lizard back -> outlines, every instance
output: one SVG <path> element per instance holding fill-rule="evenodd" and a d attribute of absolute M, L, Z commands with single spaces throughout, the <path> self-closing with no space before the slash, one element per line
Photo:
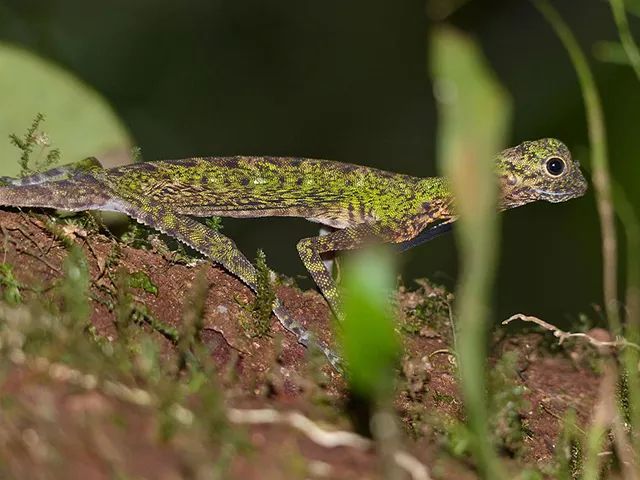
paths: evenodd
<path fill-rule="evenodd" d="M 197 216 L 259 217 L 264 216 L 298 216 L 339 228 L 357 224 L 383 220 L 388 217 L 400 218 L 424 207 L 418 186 L 424 184 L 425 179 L 340 162 L 294 158 L 238 156 L 234 157 L 210 157 L 140 163 L 106 170 L 101 179 L 120 197 L 136 196 L 135 200 L 169 206 L 175 212 Z M 440 179 L 429 179 L 437 183 Z"/>

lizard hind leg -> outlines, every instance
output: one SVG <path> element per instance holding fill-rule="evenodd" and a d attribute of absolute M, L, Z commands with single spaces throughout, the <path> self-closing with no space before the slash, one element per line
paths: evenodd
<path fill-rule="evenodd" d="M 170 209 L 162 207 L 153 208 L 148 206 L 140 207 L 129 204 L 123 212 L 142 223 L 158 230 L 178 240 L 206 256 L 223 267 L 241 280 L 256 293 L 258 288 L 257 272 L 254 266 L 240 251 L 232 240 L 188 216 L 174 213 Z M 272 310 L 279 322 L 286 330 L 295 335 L 298 342 L 306 347 L 318 348 L 336 369 L 340 371 L 340 357 L 322 342 L 315 338 L 297 321 L 290 314 L 277 298 L 273 305 Z"/>

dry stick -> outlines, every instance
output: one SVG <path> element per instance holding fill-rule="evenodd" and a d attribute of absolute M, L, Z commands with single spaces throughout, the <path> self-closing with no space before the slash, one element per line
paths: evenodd
<path fill-rule="evenodd" d="M 626 238 L 627 268 L 627 284 L 625 296 L 626 315 L 625 334 L 632 341 L 640 341 L 640 270 L 638 266 L 640 262 L 640 223 L 633 206 L 625 192 L 619 184 L 614 184 L 614 197 L 617 213 L 624 227 Z M 632 436 L 636 451 L 640 452 L 640 436 L 636 435 L 640 428 L 640 379 L 637 372 L 640 356 L 637 351 L 628 350 L 622 357 L 622 364 L 625 368 L 628 388 L 628 403 L 630 411 L 631 429 L 635 434 Z"/>
<path fill-rule="evenodd" d="M 23 230 L 21 226 L 17 226 L 19 227 L 8 227 L 5 229 L 11 232 L 12 231 L 16 231 L 22 234 L 23 237 L 34 245 L 40 252 L 40 253 L 44 255 L 45 253 L 41 246 L 26 232 Z M 5 228 L 6 227 L 0 227 L 4 234 Z"/>
<path fill-rule="evenodd" d="M 606 435 L 612 424 L 617 413 L 617 409 L 615 404 L 616 394 L 616 382 L 618 377 L 616 364 L 612 359 L 608 359 L 600 386 L 599 390 L 598 399 L 591 418 L 591 423 L 587 432 L 585 459 L 583 467 L 583 480 L 598 480 L 601 466 L 601 451 Z"/>
<path fill-rule="evenodd" d="M 564 420 L 562 416 L 552 411 L 549 406 L 545 405 L 544 400 L 540 402 L 540 404 L 541 408 L 548 414 L 550 415 L 556 419 L 560 422 Z M 585 434 L 585 431 L 576 424 L 573 428 L 577 429 L 580 433 Z"/>
<path fill-rule="evenodd" d="M 603 281 L 604 299 L 610 330 L 616 334 L 620 333 L 620 324 L 618 311 L 617 260 L 617 245 L 611 184 L 607 153 L 607 142 L 601 102 L 594 79 L 586 58 L 577 41 L 568 27 L 554 8 L 545 0 L 534 0 L 534 4 L 550 23 L 568 52 L 578 77 L 586 110 L 591 153 L 592 177 L 601 227 L 603 264 Z"/>
<path fill-rule="evenodd" d="M 323 429 L 307 417 L 297 412 L 282 412 L 272 409 L 241 409 L 229 408 L 227 415 L 230 421 L 234 423 L 247 424 L 287 424 L 300 431 L 315 443 L 326 448 L 343 447 L 349 447 L 364 451 L 373 447 L 374 443 L 369 439 L 352 432 L 342 431 L 331 431 Z M 396 450 L 393 457 L 397 465 L 403 469 L 415 480 L 431 480 L 427 467 L 406 451 Z"/>
<path fill-rule="evenodd" d="M 585 466 L 585 478 L 597 478 L 598 472 L 598 453 L 603 435 L 609 429 L 613 430 L 613 439 L 615 448 L 622 465 L 624 480 L 638 480 L 637 467 L 637 460 L 622 423 L 619 412 L 616 406 L 616 382 L 618 377 L 617 366 L 613 359 L 608 357 L 598 399 L 587 436 L 589 452 L 586 457 L 588 460 Z M 515 314 L 501 323 L 505 325 L 514 320 L 520 320 L 537 324 L 546 330 L 551 331 L 561 345 L 567 338 L 582 338 L 598 348 L 608 347 L 621 348 L 629 347 L 640 350 L 640 346 L 619 336 L 615 341 L 600 341 L 587 334 L 566 332 L 551 324 L 536 317 L 522 314 Z"/>
<path fill-rule="evenodd" d="M 366 451 L 374 447 L 374 442 L 353 432 L 337 430 L 333 431 L 324 429 L 307 417 L 296 411 L 282 412 L 272 409 L 246 409 L 228 408 L 227 417 L 231 423 L 252 425 L 269 424 L 283 424 L 291 426 L 307 436 L 310 440 L 324 448 L 346 447 Z M 95 375 L 87 374 L 65 364 L 51 361 L 45 357 L 28 358 L 22 350 L 16 349 L 8 356 L 15 365 L 26 366 L 40 372 L 47 373 L 52 379 L 77 386 L 87 390 L 100 390 L 104 393 L 125 402 L 144 407 L 157 406 L 157 399 L 149 392 L 140 388 L 130 387 L 120 382 L 106 380 L 101 382 Z M 397 465 L 408 473 L 413 480 L 432 480 L 428 468 L 407 451 L 397 450 L 392 457 Z M 181 413 L 180 418 L 191 419 L 195 417 L 192 411 L 176 403 L 173 409 Z"/>
<path fill-rule="evenodd" d="M 50 269 L 58 274 L 62 274 L 61 270 L 55 266 L 45 259 L 40 256 L 20 247 L 16 244 L 15 246 L 16 252 L 29 256 L 39 261 L 45 265 Z"/>
<path fill-rule="evenodd" d="M 245 409 L 229 408 L 227 415 L 229 419 L 232 423 L 252 425 L 277 424 L 286 424 L 298 430 L 303 433 L 311 440 L 315 443 L 325 448 L 347 447 L 362 451 L 368 451 L 373 445 L 373 441 L 352 432 L 344 431 L 329 431 L 322 428 L 305 416 L 298 412 L 283 412 L 273 409 Z"/>
<path fill-rule="evenodd" d="M 624 480 L 639 480 L 636 455 L 630 442 L 619 414 L 613 418 L 612 427 L 614 444 L 622 469 Z"/>
<path fill-rule="evenodd" d="M 537 317 L 518 313 L 520 314 L 515 314 L 502 322 L 502 325 L 506 325 L 510 323 L 514 320 L 521 320 L 525 322 L 532 322 L 553 333 L 555 337 L 559 339 L 559 345 L 569 338 L 582 338 L 586 340 L 591 344 L 597 347 L 612 347 L 620 349 L 627 347 L 633 348 L 640 351 L 640 345 L 634 343 L 627 340 L 623 337 L 617 336 L 615 341 L 601 341 L 585 333 L 578 332 L 578 333 L 567 332 Z"/>

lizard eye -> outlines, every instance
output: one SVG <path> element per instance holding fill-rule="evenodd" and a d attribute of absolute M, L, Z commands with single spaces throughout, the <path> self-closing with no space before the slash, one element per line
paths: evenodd
<path fill-rule="evenodd" d="M 556 177 L 562 174 L 565 170 L 565 162 L 560 158 L 556 157 L 552 157 L 546 160 L 546 168 L 548 173 L 553 176 Z"/>

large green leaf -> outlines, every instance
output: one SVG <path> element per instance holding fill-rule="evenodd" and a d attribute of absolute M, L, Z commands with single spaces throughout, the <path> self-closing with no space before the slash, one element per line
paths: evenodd
<path fill-rule="evenodd" d="M 4 43 L 0 43 L 0 140 L 0 175 L 15 176 L 20 170 L 18 160 L 21 152 L 9 142 L 8 134 L 15 133 L 22 137 L 38 112 L 44 114 L 46 119 L 41 128 L 48 136 L 52 145 L 62 151 L 61 163 L 69 163 L 91 155 L 98 155 L 130 147 L 130 137 L 126 129 L 107 102 L 95 91 L 64 69 L 23 49 Z"/>

